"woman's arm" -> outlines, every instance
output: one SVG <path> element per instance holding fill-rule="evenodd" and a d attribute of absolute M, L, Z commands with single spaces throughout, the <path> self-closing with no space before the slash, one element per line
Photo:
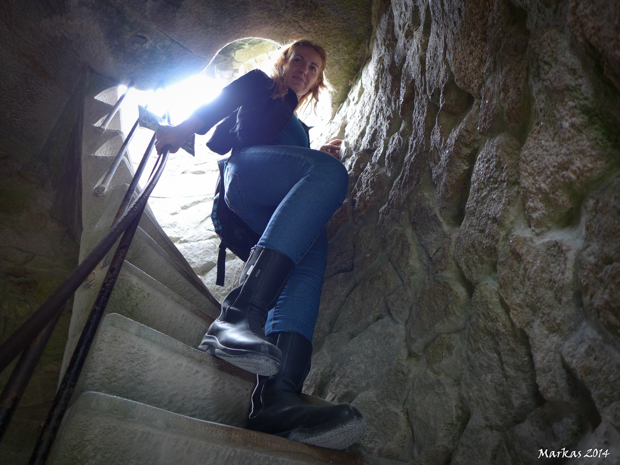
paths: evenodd
<path fill-rule="evenodd" d="M 177 152 L 184 142 L 193 134 L 197 133 L 204 125 L 204 121 L 199 117 L 195 115 L 191 115 L 188 119 L 176 126 L 160 126 L 156 134 L 157 139 L 156 146 L 157 153 L 161 153 L 164 147 L 168 145 L 170 146 L 170 152 L 173 153 Z"/>
<path fill-rule="evenodd" d="M 157 138 L 156 149 L 159 154 L 166 145 L 171 145 L 170 152 L 175 153 L 193 133 L 204 134 L 216 124 L 242 105 L 248 105 L 267 87 L 271 85 L 272 81 L 266 74 L 254 69 L 225 87 L 218 97 L 196 110 L 188 119 L 176 126 L 161 126 L 157 132 Z"/>

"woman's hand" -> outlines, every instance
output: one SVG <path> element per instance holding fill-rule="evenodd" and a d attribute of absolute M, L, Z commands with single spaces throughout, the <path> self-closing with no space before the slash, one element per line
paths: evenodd
<path fill-rule="evenodd" d="M 176 126 L 160 126 L 156 133 L 156 150 L 159 155 L 167 144 L 170 146 L 170 153 L 176 153 L 186 140 L 201 129 L 200 128 L 205 124 L 199 117 L 192 115 L 188 119 Z"/>
<path fill-rule="evenodd" d="M 340 159 L 340 155 L 341 145 L 343 141 L 339 139 L 331 141 L 328 144 L 324 145 L 319 149 L 333 156 L 338 159 Z"/>
<path fill-rule="evenodd" d="M 157 141 L 155 146 L 158 154 L 160 154 L 165 146 L 170 145 L 170 153 L 176 153 L 184 142 L 186 138 L 184 138 L 185 134 L 178 126 L 160 126 L 156 133 L 156 137 Z"/>

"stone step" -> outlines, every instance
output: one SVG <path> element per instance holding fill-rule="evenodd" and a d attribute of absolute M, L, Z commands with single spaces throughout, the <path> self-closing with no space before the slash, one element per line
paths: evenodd
<path fill-rule="evenodd" d="M 112 313 L 105 316 L 98 331 L 75 390 L 74 400 L 80 393 L 91 391 L 101 392 L 125 398 L 192 417 L 238 427 L 244 426 L 250 409 L 250 396 L 255 384 L 256 376 L 121 315 Z M 332 405 L 326 400 L 303 394 L 301 398 L 310 405 Z"/>
<path fill-rule="evenodd" d="M 130 263 L 126 261 L 122 268 L 106 309 L 106 314 L 117 313 L 165 334 L 192 347 L 197 347 L 213 319 L 178 295 Z M 72 316 L 62 373 L 68 364 L 108 269 L 107 267 L 92 274 L 87 282 L 80 286 L 75 295 Z"/>
<path fill-rule="evenodd" d="M 191 417 L 236 426 L 244 426 L 250 407 L 250 396 L 255 383 L 255 376 L 150 328 L 117 314 L 108 314 L 102 322 L 75 390 L 75 396 L 88 391 L 97 391 L 125 398 Z"/>
<path fill-rule="evenodd" d="M 245 464 L 260 465 L 308 465 L 312 464 L 383 465 L 396 464 L 397 462 L 309 446 L 273 436 L 196 419 L 176 414 L 133 401 L 96 392 L 88 392 L 81 395 L 67 414 L 47 463 L 57 465 L 73 463 L 83 465 L 133 464 L 166 465 L 175 464 L 192 465 L 196 464 L 225 465 Z"/>
<path fill-rule="evenodd" d="M 133 168 L 127 159 L 123 159 L 113 179 L 112 183 L 104 195 L 100 197 L 94 194 L 86 188 L 83 199 L 83 227 L 86 232 L 96 229 L 107 232 L 110 228 L 131 181 L 133 174 Z M 179 267 L 183 269 L 195 286 L 204 287 L 204 285 L 185 258 L 163 230 L 159 224 L 148 204 L 140 220 L 140 226 L 167 254 Z M 102 165 L 95 171 L 101 171 L 108 166 L 111 161 L 111 157 L 104 157 L 90 156 L 89 163 Z M 80 261 L 90 252 L 97 242 L 87 242 L 80 248 Z M 91 184 L 97 185 L 98 181 Z M 135 200 L 136 194 L 132 196 Z"/>
<path fill-rule="evenodd" d="M 127 254 L 126 260 L 174 292 L 211 317 L 216 319 L 220 312 L 220 307 L 219 303 L 202 284 L 198 285 L 191 278 L 190 273 L 178 266 L 176 262 L 140 227 L 137 230 Z M 95 246 L 108 231 L 107 227 L 101 227 L 90 232 L 84 231 L 82 235 L 82 244 L 86 247 Z M 103 262 L 103 266 L 107 266 L 116 249 L 115 245 Z"/>
<path fill-rule="evenodd" d="M 199 308 L 203 308 L 214 318 L 219 315 L 219 302 L 213 297 L 185 259 L 158 224 L 152 213 L 147 208 L 140 221 L 140 226 L 133 241 L 127 259 L 165 285 L 181 295 Z M 127 185 L 117 185 L 111 189 L 104 199 L 92 200 L 89 209 L 92 213 L 90 223 L 84 222 L 84 231 L 81 238 L 80 251 L 80 262 L 84 259 L 109 230 L 127 189 Z M 108 264 L 116 249 L 115 245 L 104 261 L 104 264 Z M 105 202 L 105 208 L 98 203 Z M 141 241 L 145 244 L 137 244 Z"/>
<path fill-rule="evenodd" d="M 101 132 L 100 125 L 108 114 L 112 109 L 114 105 L 112 101 L 117 99 L 111 93 L 105 91 L 97 96 L 90 95 L 86 95 L 84 101 L 84 121 L 82 137 L 82 154 L 89 154 L 97 153 L 102 146 L 106 145 L 107 142 L 117 137 L 121 139 L 121 144 L 124 137 L 121 127 L 120 115 L 118 112 L 109 123 L 105 132 Z M 82 172 L 88 174 L 92 174 L 92 172 L 83 170 Z M 105 102 L 100 98 L 104 98 Z"/>

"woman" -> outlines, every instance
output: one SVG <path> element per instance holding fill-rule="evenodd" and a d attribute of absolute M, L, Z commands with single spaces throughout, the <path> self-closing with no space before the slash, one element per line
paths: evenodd
<path fill-rule="evenodd" d="M 357 441 L 366 427 L 360 411 L 347 405 L 320 407 L 307 405 L 298 398 L 310 367 L 313 333 L 317 317 L 327 255 L 326 223 L 343 202 L 347 194 L 348 174 L 339 159 L 341 140 L 332 141 L 317 151 L 309 148 L 308 128 L 294 114 L 300 104 L 318 100 L 319 89 L 324 87 L 325 50 L 305 39 L 285 47 L 274 67 L 272 78 L 257 70 L 249 72 L 226 87 L 217 99 L 197 110 L 191 117 L 176 127 L 161 127 L 157 134 L 157 151 L 170 144 L 173 153 L 194 133 L 203 134 L 224 118 L 207 145 L 221 155 L 232 149 L 225 173 L 226 204 L 261 237 L 243 269 L 239 284 L 223 301 L 221 314 L 208 330 L 198 348 L 258 375 L 253 396 L 248 428 L 323 447 L 342 449 Z"/>

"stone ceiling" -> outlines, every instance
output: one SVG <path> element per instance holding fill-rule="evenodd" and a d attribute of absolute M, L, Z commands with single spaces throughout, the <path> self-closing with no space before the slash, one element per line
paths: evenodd
<path fill-rule="evenodd" d="M 5 141 L 3 145 L 18 149 L 25 157 L 37 156 L 85 68 L 90 68 L 111 79 L 126 84 L 133 79 L 139 89 L 151 88 L 161 81 L 170 84 L 203 70 L 221 48 L 238 39 L 257 37 L 283 43 L 303 37 L 322 43 L 329 53 L 328 76 L 339 96 L 336 103 L 344 99 L 351 79 L 359 70 L 365 55 L 371 28 L 371 0 L 351 2 L 344 0 L 317 0 L 310 2 L 295 0 L 268 1 L 264 0 L 128 0 L 26 1 L 6 0 L 0 7 L 0 53 L 4 66 L 0 78 L 0 92 L 3 97 L 3 110 L 0 138 Z"/>

